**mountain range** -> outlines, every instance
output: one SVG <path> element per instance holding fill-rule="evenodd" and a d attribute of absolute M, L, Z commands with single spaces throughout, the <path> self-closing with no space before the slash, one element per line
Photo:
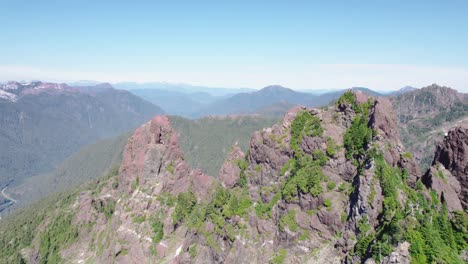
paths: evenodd
<path fill-rule="evenodd" d="M 198 118 L 211 115 L 255 114 L 269 115 L 279 117 L 283 115 L 293 106 L 300 105 L 312 107 L 323 106 L 328 104 L 344 93 L 347 89 L 317 93 L 302 91 L 298 91 L 278 85 L 271 85 L 259 90 L 228 90 L 224 93 L 213 93 L 210 89 L 175 90 L 171 86 L 167 88 L 155 88 L 151 89 L 151 84 L 147 84 L 146 89 L 135 89 L 142 86 L 123 86 L 131 92 L 163 108 L 168 114 L 178 115 L 189 118 Z M 351 90 L 361 91 L 373 96 L 390 96 L 404 93 L 417 88 L 412 88 L 406 87 L 398 91 L 387 93 L 380 93 L 364 87 L 355 87 Z M 228 92 L 237 91 L 233 94 Z"/>
<path fill-rule="evenodd" d="M 116 136 L 126 131 L 133 129 L 153 116 L 164 112 L 160 108 L 124 90 L 117 90 L 108 84 L 104 84 L 88 87 L 74 87 L 63 84 L 36 82 L 26 83 L 10 82 L 0 86 L 0 146 L 0 184 L 2 188 L 12 180 L 16 181 L 53 170 L 67 157 L 85 145 L 93 143 L 100 139 Z"/>
<path fill-rule="evenodd" d="M 400 140 L 397 115 L 389 98 L 375 98 L 358 91 L 347 91 L 329 106 L 320 108 L 296 107 L 288 111 L 280 123 L 253 133 L 245 153 L 237 144 L 233 145 L 216 178 L 190 167 L 180 146 L 179 137 L 168 117 L 159 115 L 139 127 L 127 141 L 120 168 L 95 181 L 68 192 L 51 196 L 2 220 L 0 227 L 0 261 L 7 263 L 59 263 L 65 261 L 75 263 L 383 263 L 463 263 L 467 261 L 468 237 L 467 194 L 468 127 L 466 122 L 449 130 L 446 137 L 438 143 L 429 169 L 422 172 Z"/>

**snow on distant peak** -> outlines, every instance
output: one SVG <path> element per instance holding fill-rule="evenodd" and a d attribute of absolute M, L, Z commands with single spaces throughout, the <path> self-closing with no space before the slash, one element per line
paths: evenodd
<path fill-rule="evenodd" d="M 5 91 L 0 89 L 0 99 L 4 99 L 12 102 L 16 102 L 17 101 L 17 97 L 16 95 Z"/>
<path fill-rule="evenodd" d="M 13 82 L 11 81 L 7 83 L 3 85 L 2 85 L 1 89 L 4 90 L 15 90 L 19 88 L 20 86 L 21 85 L 17 82 Z"/>

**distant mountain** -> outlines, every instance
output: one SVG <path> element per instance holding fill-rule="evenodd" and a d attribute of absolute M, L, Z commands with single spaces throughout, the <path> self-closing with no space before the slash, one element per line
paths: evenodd
<path fill-rule="evenodd" d="M 295 105 L 309 105 L 315 101 L 318 96 L 307 93 L 299 92 L 277 85 L 271 85 L 273 86 L 268 86 L 258 91 L 247 93 L 240 93 L 225 99 L 217 101 L 200 110 L 197 116 L 215 115 L 238 114 L 244 114 L 255 113 L 256 110 L 269 105 L 280 102 L 286 102 Z"/>
<path fill-rule="evenodd" d="M 204 92 L 195 92 L 191 93 L 181 92 L 174 90 L 152 89 L 137 89 L 133 90 L 128 90 L 132 93 L 154 104 L 159 106 L 167 113 L 173 115 L 178 115 L 190 118 L 194 117 L 194 113 L 198 111 L 204 106 L 217 100 L 221 99 L 221 97 L 216 97 L 208 93 Z"/>
<path fill-rule="evenodd" d="M 131 90 L 152 89 L 159 90 L 174 91 L 188 94 L 199 93 L 207 93 L 213 96 L 228 96 L 243 92 L 250 92 L 255 91 L 255 89 L 245 88 L 233 88 L 213 87 L 199 86 L 186 84 L 182 84 L 162 82 L 141 83 L 129 82 L 114 83 L 113 86 L 119 89 Z"/>
<path fill-rule="evenodd" d="M 391 92 L 387 95 L 398 95 L 410 92 L 417 90 L 419 89 L 411 86 L 406 86 L 396 91 Z"/>
<path fill-rule="evenodd" d="M 299 105 L 311 107 L 317 107 L 326 105 L 340 97 L 347 89 L 320 94 L 319 95 L 310 93 L 297 91 L 277 85 L 271 85 L 273 86 L 268 86 L 258 91 L 247 93 L 240 93 L 225 99 L 217 101 L 201 109 L 196 115 L 197 116 L 237 114 L 268 113 L 270 111 L 276 112 L 276 115 L 281 115 L 278 107 L 283 104 L 283 115 L 287 110 L 284 106 L 288 105 L 290 106 Z M 383 96 L 383 95 L 367 88 L 356 87 L 350 89 L 356 91 L 361 91 L 372 96 Z M 268 110 L 269 107 L 274 107 L 270 110 Z"/>
<path fill-rule="evenodd" d="M 368 88 L 362 87 L 353 87 L 351 88 L 345 89 L 321 94 L 322 97 L 331 98 L 335 99 L 339 97 L 345 92 L 349 90 L 355 91 L 359 91 L 371 96 L 377 97 L 382 96 L 384 96 L 384 94 L 380 93 Z"/>
<path fill-rule="evenodd" d="M 434 84 L 420 89 L 404 89 L 410 91 L 390 97 L 399 121 L 400 133 L 401 140 L 410 151 L 414 154 L 415 158 L 421 165 L 423 169 L 427 168 L 432 160 L 432 154 L 434 153 L 435 143 L 440 141 L 448 130 L 462 122 L 468 122 L 468 94 L 460 93 L 453 89 Z"/>
<path fill-rule="evenodd" d="M 126 91 L 113 89 L 109 84 L 105 84 L 89 87 L 74 87 L 63 84 L 36 82 L 26 83 L 10 82 L 0 86 L 1 95 L 0 106 L 0 187 L 11 179 L 18 180 L 52 170 L 66 158 L 83 146 L 104 138 L 115 136 L 136 127 L 157 114 L 164 113 L 160 108 Z"/>

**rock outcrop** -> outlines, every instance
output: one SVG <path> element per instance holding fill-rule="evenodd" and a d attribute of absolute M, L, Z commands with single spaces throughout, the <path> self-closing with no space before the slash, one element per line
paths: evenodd
<path fill-rule="evenodd" d="M 232 188 L 238 181 L 241 173 L 241 169 L 238 164 L 245 158 L 245 155 L 240 148 L 236 142 L 220 170 L 218 178 L 224 188 Z"/>
<path fill-rule="evenodd" d="M 442 199 L 446 201 L 450 211 L 465 210 L 468 208 L 468 123 L 465 123 L 460 126 L 456 127 L 448 132 L 444 140 L 437 146 L 436 151 L 432 165 L 422 179 L 425 185 L 435 190 Z"/>
<path fill-rule="evenodd" d="M 137 129 L 129 140 L 124 152 L 123 157 L 122 164 L 120 168 L 119 187 L 125 191 L 132 192 L 132 184 L 136 184 L 153 187 L 152 194 L 169 193 L 176 196 L 180 193 L 189 190 L 192 186 L 197 197 L 201 199 L 205 197 L 211 184 L 212 178 L 205 175 L 199 170 L 191 170 L 184 158 L 184 156 L 179 146 L 176 134 L 170 125 L 167 116 L 156 116 L 149 122 Z"/>

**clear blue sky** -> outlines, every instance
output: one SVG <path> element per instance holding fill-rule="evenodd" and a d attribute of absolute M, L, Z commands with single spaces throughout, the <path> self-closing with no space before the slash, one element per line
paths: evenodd
<path fill-rule="evenodd" d="M 453 86 L 460 90 L 468 90 L 468 1 L 379 1 L 218 1 L 96 1 L 0 0 L 0 80 L 42 78 L 52 80 L 68 80 L 91 79 L 103 81 L 167 81 L 231 87 L 259 87 L 275 83 L 296 88 L 337 88 L 360 85 L 380 89 L 389 89 L 407 85 L 421 86 L 435 82 Z"/>

